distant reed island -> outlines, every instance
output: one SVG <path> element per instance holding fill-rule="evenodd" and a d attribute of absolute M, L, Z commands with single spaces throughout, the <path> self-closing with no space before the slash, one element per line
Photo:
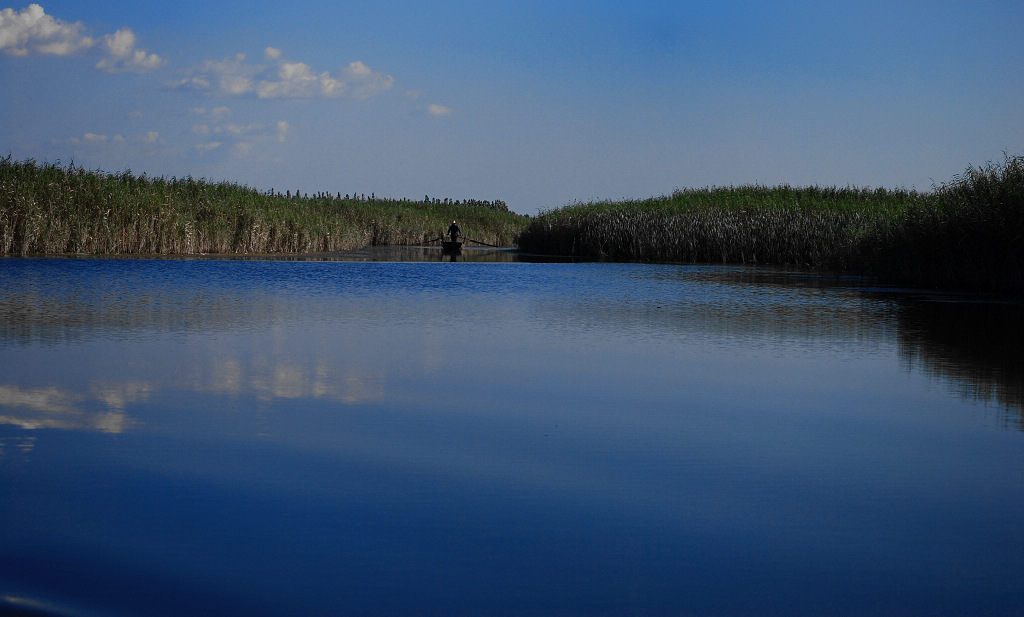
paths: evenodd
<path fill-rule="evenodd" d="M 1004 157 L 1004 162 L 966 170 L 962 175 L 927 192 L 881 189 L 749 186 L 677 190 L 672 195 L 637 201 L 579 203 L 547 211 L 532 219 L 509 211 L 503 202 L 447 199 L 397 200 L 361 195 L 260 191 L 237 185 L 185 178 L 149 178 L 127 172 L 112 174 L 32 161 L 18 162 L 0 158 L 0 253 L 7 255 L 50 255 L 255 254 L 332 252 L 376 245 L 420 244 L 440 237 L 452 220 L 457 220 L 468 237 L 497 246 L 518 246 L 523 252 L 608 261 L 792 265 L 821 271 L 869 276 L 883 282 L 926 288 L 1024 295 L 1024 157 Z"/>
<path fill-rule="evenodd" d="M 968 169 L 961 175 L 927 193 L 903 190 L 840 188 L 808 188 L 747 186 L 674 191 L 673 195 L 637 201 L 574 204 L 540 214 L 520 235 L 518 245 L 523 251 L 616 261 L 794 265 L 822 271 L 870 276 L 882 282 L 925 288 L 986 292 L 1024 296 L 1024 157 L 1005 157 L 1003 163 Z"/>

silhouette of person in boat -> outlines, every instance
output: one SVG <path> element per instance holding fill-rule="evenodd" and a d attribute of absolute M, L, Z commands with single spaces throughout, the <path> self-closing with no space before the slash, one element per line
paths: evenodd
<path fill-rule="evenodd" d="M 448 229 L 448 233 L 451 241 L 456 243 L 461 235 L 461 229 L 454 219 Z"/>

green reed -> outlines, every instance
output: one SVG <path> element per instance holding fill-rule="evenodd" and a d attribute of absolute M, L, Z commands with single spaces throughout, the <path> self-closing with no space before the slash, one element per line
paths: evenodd
<path fill-rule="evenodd" d="M 883 279 L 895 282 L 936 288 L 959 289 L 1024 295 L 1024 157 L 1005 157 L 1003 163 L 968 169 L 961 175 L 935 189 L 932 198 L 915 204 L 892 225 L 878 227 L 861 240 L 865 268 Z"/>
<path fill-rule="evenodd" d="M 924 286 L 1023 294 L 1024 290 L 1024 259 L 1021 252 L 1024 209 L 1024 158 L 1007 158 L 1004 164 L 970 171 L 929 193 L 901 190 L 811 187 L 807 188 L 748 186 L 683 190 L 667 196 L 635 201 L 576 204 L 549 211 L 534 219 L 519 237 L 519 247 L 525 251 L 605 260 L 692 263 L 757 263 L 804 266 L 823 270 L 871 275 L 887 281 Z"/>
<path fill-rule="evenodd" d="M 109 174 L 76 167 L 11 161 L 11 156 L 0 160 L 0 255 L 111 254 L 286 253 L 347 250 L 372 245 L 416 244 L 440 237 L 455 218 L 468 237 L 495 245 L 512 245 L 528 219 L 507 211 L 502 202 L 457 202 L 449 199 L 416 201 L 317 194 L 263 193 L 233 183 L 217 183 L 191 178 L 149 178 L 126 172 Z"/>
<path fill-rule="evenodd" d="M 918 196 L 912 192 L 876 190 L 745 186 L 677 191 L 670 196 L 637 201 L 579 204 L 545 213 L 533 221 L 519 238 L 522 250 L 614 260 L 679 262 L 758 263 L 820 265 L 846 257 L 835 249 L 853 233 L 864 233 L 877 220 L 892 217 Z"/>

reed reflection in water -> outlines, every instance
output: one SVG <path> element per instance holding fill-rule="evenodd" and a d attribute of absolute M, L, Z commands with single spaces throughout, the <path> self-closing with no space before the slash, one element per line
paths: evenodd
<path fill-rule="evenodd" d="M 11 498 L 0 512 L 0 607 L 18 607 L 25 598 L 53 614 L 180 614 L 201 611 L 254 614 L 715 614 L 1013 614 L 1024 598 L 1016 579 L 1024 552 L 1019 516 L 1024 449 L 1021 419 L 1017 306 L 862 287 L 862 283 L 769 269 L 598 264 L 482 263 L 353 263 L 330 261 L 86 260 L 0 260 L 0 486 Z"/>

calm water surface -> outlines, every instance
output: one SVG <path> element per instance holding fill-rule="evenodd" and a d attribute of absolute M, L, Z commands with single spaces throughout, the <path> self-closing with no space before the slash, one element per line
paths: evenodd
<path fill-rule="evenodd" d="M 1024 602 L 1024 374 L 1021 305 L 875 289 L 791 272 L 731 267 L 479 262 L 473 254 L 461 262 L 0 259 L 0 614 L 152 616 L 175 615 L 1019 615 Z"/>

